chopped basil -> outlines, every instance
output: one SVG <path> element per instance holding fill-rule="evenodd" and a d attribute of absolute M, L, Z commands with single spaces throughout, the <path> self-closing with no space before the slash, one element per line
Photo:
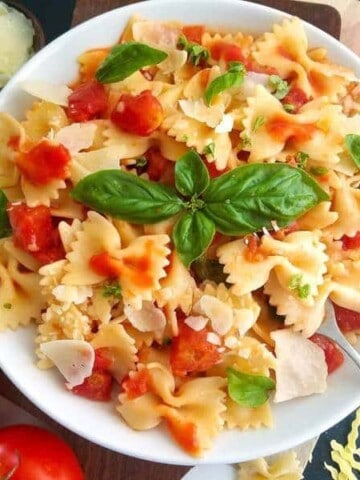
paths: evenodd
<path fill-rule="evenodd" d="M 3 306 L 4 309 L 6 309 L 10 310 L 12 308 L 12 304 L 10 303 L 4 303 Z"/>
<path fill-rule="evenodd" d="M 354 134 L 347 134 L 345 138 L 345 143 L 347 147 L 351 157 L 358 168 L 360 168 L 360 135 Z"/>
<path fill-rule="evenodd" d="M 214 142 L 210 142 L 204 149 L 203 152 L 204 155 L 209 155 L 213 158 L 215 158 L 215 149 L 216 147 Z"/>
<path fill-rule="evenodd" d="M 242 63 L 238 62 L 229 62 L 229 69 L 226 73 L 215 78 L 210 84 L 207 88 L 204 95 L 205 103 L 209 106 L 211 103 L 213 98 L 220 93 L 232 87 L 239 86 L 243 83 L 246 71 L 245 67 Z"/>
<path fill-rule="evenodd" d="M 284 99 L 289 92 L 290 91 L 290 87 L 288 83 L 279 76 L 277 75 L 270 75 L 268 82 L 268 86 L 269 86 L 271 90 L 273 95 L 278 99 L 280 100 Z"/>
<path fill-rule="evenodd" d="M 252 132 L 254 132 L 254 133 L 265 124 L 265 117 L 263 116 L 257 116 L 252 127 Z"/>
<path fill-rule="evenodd" d="M 7 210 L 8 201 L 6 196 L 2 190 L 0 190 L 0 238 L 5 238 L 11 236 L 12 231 L 11 228 L 8 215 Z"/>
<path fill-rule="evenodd" d="M 316 176 L 321 176 L 327 174 L 329 170 L 325 167 L 313 167 L 310 169 L 310 173 Z"/>
<path fill-rule="evenodd" d="M 291 290 L 296 290 L 297 294 L 300 299 L 305 299 L 309 296 L 311 292 L 311 288 L 309 284 L 303 284 L 302 281 L 302 275 L 300 274 L 296 274 L 291 277 L 289 282 L 288 287 Z"/>
<path fill-rule="evenodd" d="M 289 103 L 285 103 L 287 104 L 283 104 L 283 107 L 286 112 L 291 113 L 295 110 L 295 109 L 294 105 L 293 105 Z"/>
<path fill-rule="evenodd" d="M 304 152 L 300 151 L 296 153 L 295 158 L 297 164 L 299 168 L 305 169 L 310 155 Z"/>
<path fill-rule="evenodd" d="M 210 56 L 209 52 L 206 48 L 201 45 L 194 43 L 188 42 L 187 38 L 183 35 L 181 35 L 178 40 L 177 45 L 178 48 L 181 48 L 187 52 L 188 56 L 188 61 L 196 66 L 203 62 L 207 62 Z"/>
<path fill-rule="evenodd" d="M 121 287 L 117 281 L 113 281 L 115 282 L 109 282 L 104 285 L 102 289 L 102 296 L 106 298 L 112 297 L 119 300 L 122 298 L 122 294 Z"/>

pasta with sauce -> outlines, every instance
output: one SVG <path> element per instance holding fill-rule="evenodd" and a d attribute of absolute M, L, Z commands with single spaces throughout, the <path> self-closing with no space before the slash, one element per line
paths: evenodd
<path fill-rule="evenodd" d="M 344 98 L 359 87 L 359 81 L 351 70 L 331 62 L 322 48 L 310 48 L 300 19 L 287 19 L 259 37 L 235 33 L 216 32 L 205 26 L 132 18 L 116 46 L 90 50 L 79 56 L 79 77 L 70 87 L 29 81 L 22 87 L 38 99 L 20 120 L 0 112 L 0 329 L 37 324 L 36 349 L 39 369 L 56 366 L 65 377 L 69 392 L 96 401 L 113 401 L 120 418 L 135 430 L 147 430 L 165 422 L 172 437 L 189 455 L 202 455 L 224 428 L 250 429 L 273 426 L 271 403 L 326 391 L 326 376 L 343 363 L 342 354 L 316 332 L 322 322 L 327 298 L 335 302 L 340 326 L 355 338 L 360 329 L 360 234 L 359 215 L 360 115 L 342 104 Z"/>

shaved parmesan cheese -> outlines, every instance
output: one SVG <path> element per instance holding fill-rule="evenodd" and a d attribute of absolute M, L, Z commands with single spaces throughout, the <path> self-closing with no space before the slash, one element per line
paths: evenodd
<path fill-rule="evenodd" d="M 200 316 L 190 316 L 185 319 L 185 323 L 191 328 L 196 331 L 199 331 L 203 329 L 206 325 L 208 321 L 208 318 L 198 315 Z"/>
<path fill-rule="evenodd" d="M 23 90 L 32 95 L 38 98 L 52 103 L 58 105 L 66 107 L 68 106 L 68 98 L 72 91 L 70 88 L 65 85 L 56 85 L 45 82 L 39 81 L 28 81 L 20 83 L 20 86 Z"/>
<path fill-rule="evenodd" d="M 220 123 L 216 126 L 215 131 L 215 133 L 227 133 L 232 131 L 234 123 L 234 120 L 231 114 L 224 114 Z"/>
<path fill-rule="evenodd" d="M 96 124 L 89 122 L 86 123 L 74 123 L 59 130 L 54 136 L 54 140 L 59 143 L 60 143 L 68 149 L 71 155 L 74 155 L 92 146 L 97 128 Z"/>
<path fill-rule="evenodd" d="M 137 310 L 132 307 L 133 306 L 127 305 L 124 308 L 124 313 L 127 318 L 132 325 L 138 330 L 142 332 L 153 332 L 156 334 L 161 334 L 166 326 L 166 318 L 162 310 L 154 306 L 152 302 L 144 301 L 141 310 Z"/>
<path fill-rule="evenodd" d="M 40 351 L 52 361 L 67 381 L 66 386 L 70 389 L 83 383 L 85 378 L 89 377 L 91 375 L 95 358 L 95 353 L 93 347 L 87 342 L 79 340 L 66 340 L 56 340 L 43 343 L 40 344 Z"/>
<path fill-rule="evenodd" d="M 179 104 L 185 115 L 198 121 L 206 124 L 211 128 L 217 128 L 222 121 L 225 116 L 224 111 L 225 107 L 221 104 L 206 106 L 202 99 L 198 100 L 183 100 L 179 100 Z"/>
<path fill-rule="evenodd" d="M 207 332 L 207 341 L 210 343 L 218 346 L 221 345 L 221 340 L 219 336 L 213 332 L 209 332 L 208 334 Z"/>
<path fill-rule="evenodd" d="M 269 81 L 269 75 L 260 73 L 252 72 L 248 72 L 244 79 L 244 81 L 239 88 L 237 95 L 239 98 L 244 99 L 254 96 L 256 92 L 255 92 L 257 85 L 261 85 L 266 87 Z"/>
<path fill-rule="evenodd" d="M 186 63 L 187 59 L 187 55 L 186 51 L 182 50 L 173 49 L 165 48 L 163 46 L 162 50 L 168 54 L 168 57 L 163 61 L 157 65 L 160 70 L 165 74 L 169 74 L 174 72 L 181 68 Z"/>
<path fill-rule="evenodd" d="M 52 293 L 57 300 L 61 302 L 68 303 L 80 304 L 84 303 L 87 299 L 93 295 L 92 287 L 88 286 L 83 286 L 61 285 L 57 285 L 52 291 Z"/>
<path fill-rule="evenodd" d="M 233 313 L 232 309 L 229 305 L 222 301 L 211 295 L 203 295 L 194 307 L 194 311 L 195 310 L 204 315 L 210 319 L 213 330 L 220 335 L 224 335 L 229 331 L 233 324 Z"/>
<path fill-rule="evenodd" d="M 180 28 L 177 24 L 169 22 L 164 22 L 164 23 L 152 21 L 136 21 L 132 26 L 132 31 L 134 40 L 140 42 L 156 46 L 167 46 L 175 49 L 181 32 Z"/>
<path fill-rule="evenodd" d="M 271 332 L 271 337 L 275 342 L 275 354 L 277 359 L 276 376 L 276 391 L 274 401 L 280 402 L 317 393 L 322 393 L 326 390 L 327 366 L 323 350 L 311 341 L 303 337 L 300 333 L 287 329 L 284 329 Z"/>

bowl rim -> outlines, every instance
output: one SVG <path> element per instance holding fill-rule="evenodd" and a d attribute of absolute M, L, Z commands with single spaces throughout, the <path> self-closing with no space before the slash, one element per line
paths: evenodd
<path fill-rule="evenodd" d="M 8 372 L 0 362 L 0 366 L 4 372 L 17 387 L 22 392 L 40 409 L 45 412 L 48 416 L 67 428 L 90 441 L 98 443 L 102 446 L 127 455 L 157 462 L 182 465 L 191 465 L 203 463 L 234 463 L 243 460 L 238 460 L 233 456 L 228 456 L 223 460 L 209 458 L 205 456 L 200 459 L 190 457 L 186 459 L 166 458 L 160 456 L 155 452 L 150 453 L 139 451 L 135 453 L 124 444 L 120 445 L 121 449 L 115 448 L 111 442 L 99 442 L 91 436 L 91 432 L 85 432 L 80 428 L 73 426 L 71 419 L 64 420 L 61 416 L 48 405 L 40 404 L 39 398 L 31 391 L 24 392 L 16 377 Z M 51 42 L 19 70 L 0 93 L 0 100 L 6 96 L 8 91 L 16 84 L 23 71 L 31 68 L 33 63 L 45 52 L 49 55 L 65 38 L 70 37 L 76 32 L 80 32 L 88 29 L 90 25 L 100 24 L 103 18 L 109 16 L 116 11 L 120 11 L 124 16 L 134 13 L 135 8 L 141 10 L 142 6 L 159 8 L 164 5 L 169 6 L 169 0 L 150 0 L 117 8 L 92 18 L 76 26 Z M 328 41 L 332 46 L 350 59 L 350 63 L 356 64 L 360 69 L 360 62 L 357 55 L 329 34 L 303 20 L 306 29 L 326 37 Z M 340 409 L 325 421 L 321 422 L 321 431 L 324 431 L 342 419 L 360 404 L 360 389 L 347 407 Z M 295 446 L 319 434 L 319 430 L 310 425 L 306 434 L 297 437 L 290 443 L 280 442 L 280 448 L 269 445 L 263 455 L 269 455 Z M 292 16 L 281 10 L 249 2 L 239 2 L 235 0 L 222 0 L 222 5 L 227 4 L 230 8 L 241 3 L 246 4 L 256 13 L 267 11 L 283 18 L 291 18 Z M 194 0 L 178 0 L 178 4 L 190 6 Z M 209 4 L 212 0 L 195 0 L 199 4 Z"/>

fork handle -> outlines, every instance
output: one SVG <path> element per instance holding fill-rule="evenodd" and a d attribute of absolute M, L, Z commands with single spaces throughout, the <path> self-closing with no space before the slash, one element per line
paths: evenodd
<path fill-rule="evenodd" d="M 360 370 L 360 355 L 349 343 L 345 338 L 337 338 L 336 342 L 346 353 L 353 361 L 357 366 Z"/>

